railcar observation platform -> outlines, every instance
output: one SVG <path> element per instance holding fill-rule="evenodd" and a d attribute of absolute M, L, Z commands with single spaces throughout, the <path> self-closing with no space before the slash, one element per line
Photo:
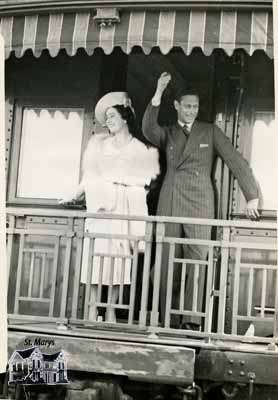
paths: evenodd
<path fill-rule="evenodd" d="M 9 275 L 8 305 L 9 309 L 9 354 L 17 348 L 24 348 L 37 343 L 47 351 L 53 351 L 62 348 L 67 356 L 69 370 L 114 375 L 134 380 L 186 386 L 196 381 L 225 382 L 233 383 L 278 385 L 277 369 L 278 357 L 278 283 L 277 256 L 277 225 L 271 222 L 231 221 L 157 217 L 148 218 L 116 216 L 123 220 L 145 220 L 145 236 L 113 235 L 114 238 L 130 240 L 133 249 L 130 254 L 122 257 L 123 266 L 127 258 L 132 260 L 131 285 L 127 288 L 123 281 L 119 286 L 119 298 L 113 303 L 111 285 L 104 287 L 100 281 L 97 287 L 97 299 L 93 303 L 90 298 L 90 291 L 93 257 L 99 257 L 101 266 L 105 257 L 110 259 L 113 270 L 116 255 L 94 252 L 94 241 L 101 237 L 109 238 L 109 234 L 85 233 L 84 226 L 86 218 L 96 218 L 100 216 L 74 210 L 50 210 L 7 207 L 7 252 Z M 181 223 L 211 225 L 214 233 L 211 240 L 196 240 L 185 238 L 170 238 L 165 235 L 165 223 Z M 160 284 L 162 249 L 165 242 L 170 246 L 166 310 L 163 320 L 160 314 Z M 176 244 L 196 244 L 208 247 L 208 256 L 206 261 L 175 258 L 175 248 Z M 183 316 L 198 316 L 202 322 L 200 331 L 172 327 L 173 316 L 178 316 L 182 322 Z M 191 308 L 185 308 L 184 299 L 186 269 L 190 264 L 194 269 L 194 287 Z M 176 264 L 180 269 L 180 296 L 179 307 L 173 307 L 172 300 L 173 270 Z M 206 285 L 203 309 L 198 309 L 197 304 L 199 271 L 203 267 L 206 272 Z M 113 307 L 117 317 L 115 322 L 105 321 L 105 312 Z M 79 283 L 84 261 L 89 265 L 86 283 Z M 89 251 L 85 250 L 84 243 L 85 237 L 90 239 Z M 144 242 L 144 253 L 140 252 L 140 242 Z M 101 216 L 109 221 L 112 216 Z M 90 317 L 93 308 L 95 320 Z"/>

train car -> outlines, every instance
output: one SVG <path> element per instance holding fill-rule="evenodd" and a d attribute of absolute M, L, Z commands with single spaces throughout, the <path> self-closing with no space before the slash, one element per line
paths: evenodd
<path fill-rule="evenodd" d="M 70 1 L 60 0 L 0 1 L 1 33 L 5 41 L 6 184 L 8 295 L 8 355 L 29 354 L 27 350 L 37 345 L 43 354 L 63 352 L 66 361 L 68 383 L 64 385 L 8 385 L 2 376 L 2 397 L 28 398 L 105 399 L 276 399 L 278 394 L 278 337 L 277 198 L 278 164 L 276 155 L 277 135 L 275 131 L 273 13 L 271 0 L 237 1 L 88 0 Z M 140 126 L 145 109 L 155 90 L 157 79 L 164 70 L 172 74 L 172 82 L 162 103 L 159 119 L 160 125 L 167 125 L 174 119 L 173 96 L 175 89 L 190 81 L 200 92 L 199 120 L 216 123 L 251 166 L 260 190 L 260 219 L 249 221 L 244 214 L 246 203 L 237 181 L 221 159 L 216 159 L 212 178 L 215 190 L 215 219 L 203 219 L 156 216 L 157 200 L 166 160 L 161 153 L 161 176 L 148 195 L 149 217 L 117 216 L 119 220 L 128 223 L 133 220 L 145 222 L 145 235 L 128 235 L 123 237 L 133 243 L 133 252 L 122 259 L 122 263 L 131 262 L 131 283 L 127 289 L 122 278 L 117 301 L 112 300 L 112 283 L 106 287 L 99 281 L 96 302 L 89 299 L 93 257 L 116 262 L 113 254 L 96 254 L 94 244 L 98 234 L 86 232 L 86 220 L 98 216 L 87 212 L 85 200 L 64 208 L 58 200 L 67 196 L 80 181 L 82 159 L 88 141 L 104 129 L 95 120 L 94 109 L 98 99 L 109 91 L 127 91 L 131 97 Z M 194 284 L 191 308 L 184 308 L 184 292 L 188 260 L 174 258 L 177 244 L 200 244 L 208 249 L 207 261 L 194 260 Z M 165 228 L 166 223 L 213 226 L 211 240 L 166 237 Z M 162 319 L 159 305 L 162 249 L 165 242 L 170 245 L 166 309 Z M 172 327 L 172 316 L 188 316 L 201 318 L 201 331 Z M 179 265 L 181 275 L 179 308 L 172 306 L 173 264 Z M 201 269 L 206 270 L 206 287 L 203 307 L 197 307 L 198 279 Z M 105 322 L 105 311 L 116 310 L 117 321 Z M 10 367 L 16 376 L 21 364 L 18 359 Z M 85 262 L 89 271 L 82 284 L 81 272 Z M 92 321 L 89 314 L 93 308 L 98 317 Z M 108 224 L 116 216 L 103 215 Z M 138 251 L 143 242 L 145 251 Z"/>

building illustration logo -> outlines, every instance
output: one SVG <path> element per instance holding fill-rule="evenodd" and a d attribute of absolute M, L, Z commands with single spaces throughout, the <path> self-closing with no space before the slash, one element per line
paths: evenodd
<path fill-rule="evenodd" d="M 8 384 L 27 384 L 31 385 L 38 384 L 50 385 L 61 384 L 68 384 L 66 362 L 63 351 L 61 351 L 51 354 L 45 354 L 36 346 L 22 350 L 15 350 L 9 360 L 8 365 L 8 371 L 9 375 Z"/>

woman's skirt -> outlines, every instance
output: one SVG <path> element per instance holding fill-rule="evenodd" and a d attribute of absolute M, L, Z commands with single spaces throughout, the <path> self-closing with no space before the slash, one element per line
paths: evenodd
<path fill-rule="evenodd" d="M 133 243 L 127 239 L 107 238 L 89 238 L 85 237 L 84 242 L 81 275 L 81 282 L 84 283 L 110 285 L 131 284 L 131 279 L 132 253 Z M 85 232 L 93 234 L 112 235 L 118 234 L 125 235 L 131 234 L 134 235 L 144 235 L 145 231 L 145 221 L 130 221 L 117 219 L 87 218 L 85 225 Z M 146 196 L 144 189 L 134 189 L 121 185 L 117 185 L 115 207 L 111 212 L 111 210 L 102 212 L 102 214 L 135 215 L 147 215 Z M 139 251 L 144 251 L 144 241 L 140 241 L 138 245 Z"/>

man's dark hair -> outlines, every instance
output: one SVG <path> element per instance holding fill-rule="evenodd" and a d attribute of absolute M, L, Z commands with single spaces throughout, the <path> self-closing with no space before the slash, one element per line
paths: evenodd
<path fill-rule="evenodd" d="M 198 97 L 199 99 L 200 97 L 198 90 L 196 88 L 189 86 L 188 87 L 184 87 L 177 90 L 174 96 L 174 100 L 180 102 L 182 98 L 183 97 L 187 95 L 193 95 Z"/>

